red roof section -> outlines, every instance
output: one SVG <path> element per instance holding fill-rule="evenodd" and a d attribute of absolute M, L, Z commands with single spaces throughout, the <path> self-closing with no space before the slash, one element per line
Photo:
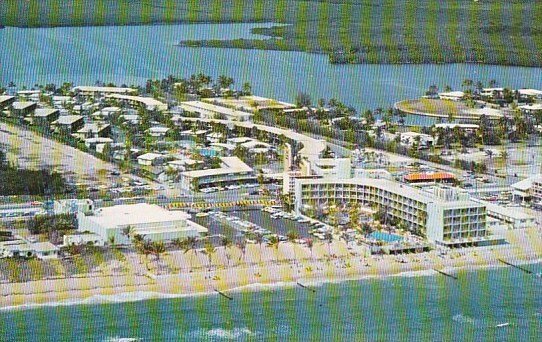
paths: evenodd
<path fill-rule="evenodd" d="M 404 177 L 406 181 L 427 181 L 444 180 L 448 180 L 455 179 L 455 176 L 453 174 L 444 172 L 437 172 L 433 173 L 414 173 L 407 175 Z"/>

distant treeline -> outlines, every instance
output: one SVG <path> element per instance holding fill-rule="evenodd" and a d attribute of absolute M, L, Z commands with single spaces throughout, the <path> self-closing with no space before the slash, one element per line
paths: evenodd
<path fill-rule="evenodd" d="M 270 22 L 290 25 L 253 29 L 253 33 L 275 38 L 268 41 L 264 39 L 236 40 L 193 42 L 185 42 L 191 46 L 212 46 L 282 50 L 286 49 L 328 54 L 332 63 L 443 63 L 464 62 L 532 66 L 542 66 L 542 1 L 538 0 L 415 0 L 162 0 L 11 0 L 0 2 L 0 25 L 23 27 L 109 25 L 125 25 L 163 23 L 193 23 Z"/>
<path fill-rule="evenodd" d="M 21 195 L 45 195 L 65 193 L 67 191 L 66 184 L 63 178 L 60 174 L 46 170 L 35 170 L 21 169 L 7 162 L 4 151 L 0 151 L 0 196 Z"/>

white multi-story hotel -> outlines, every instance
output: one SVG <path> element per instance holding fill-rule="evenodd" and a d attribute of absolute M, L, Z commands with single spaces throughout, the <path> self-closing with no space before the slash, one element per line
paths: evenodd
<path fill-rule="evenodd" d="M 297 179 L 295 186 L 295 204 L 297 213 L 334 203 L 347 203 L 355 202 L 361 205 L 385 210 L 390 216 L 404 222 L 410 231 L 424 235 L 431 241 L 446 245 L 452 245 L 468 239 L 469 241 L 484 240 L 487 234 L 486 229 L 486 209 L 485 205 L 470 200 L 469 195 L 455 188 L 445 187 L 435 187 L 432 192 L 416 189 L 397 182 L 385 179 L 351 178 L 349 179 Z"/>

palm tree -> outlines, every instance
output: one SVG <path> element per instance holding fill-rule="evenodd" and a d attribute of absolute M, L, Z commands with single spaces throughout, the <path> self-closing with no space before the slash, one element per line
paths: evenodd
<path fill-rule="evenodd" d="M 143 253 L 142 247 L 145 241 L 143 236 L 139 234 L 134 234 L 132 237 L 132 242 L 135 248 L 136 252 L 136 253 L 140 254 L 140 263 L 142 262 L 141 259 L 141 254 L 143 254 L 142 251 Z"/>
<path fill-rule="evenodd" d="M 259 260 L 260 264 L 262 261 L 262 253 L 263 235 L 260 233 L 256 233 L 254 239 L 259 246 L 260 253 Z"/>
<path fill-rule="evenodd" d="M 232 241 L 230 238 L 223 236 L 225 237 L 222 237 L 220 242 L 222 247 L 224 247 L 224 249 L 226 256 L 228 265 L 229 267 L 229 263 L 230 257 L 228 253 L 227 254 L 228 249 L 232 246 Z"/>
<path fill-rule="evenodd" d="M 204 254 L 206 254 L 208 258 L 209 266 L 209 271 L 211 271 L 212 257 L 213 254 L 215 253 L 216 249 L 213 244 L 208 241 L 207 241 L 204 247 Z"/>
<path fill-rule="evenodd" d="M 141 247 L 141 249 L 143 253 L 145 256 L 146 262 L 146 266 L 147 270 L 149 270 L 148 263 L 147 264 L 148 259 L 148 255 L 152 254 L 153 250 L 153 245 L 151 241 L 145 240 Z"/>
<path fill-rule="evenodd" d="M 135 230 L 133 226 L 129 225 L 122 229 L 121 234 L 127 238 L 129 240 L 131 239 L 133 234 L 134 234 Z"/>
<path fill-rule="evenodd" d="M 286 235 L 288 239 L 289 242 L 292 243 L 292 247 L 294 255 L 294 262 L 297 263 L 296 253 L 295 248 L 295 243 L 299 238 L 299 233 L 293 230 L 289 230 Z"/>
<path fill-rule="evenodd" d="M 192 271 L 193 261 L 193 257 L 196 253 L 197 238 L 192 236 L 190 236 L 182 240 L 182 244 L 181 248 L 183 248 L 185 254 L 191 251 L 193 251 L 192 257 L 190 259 L 190 272 Z"/>
<path fill-rule="evenodd" d="M 159 261 L 162 254 L 166 252 L 166 250 L 164 242 L 160 241 L 157 241 L 153 242 L 151 246 L 152 246 L 151 250 L 152 254 L 156 257 L 156 261 Z"/>
<path fill-rule="evenodd" d="M 324 235 L 324 239 L 326 242 L 328 246 L 328 258 L 332 257 L 331 256 L 331 244 L 333 240 L 333 236 L 331 232 L 326 232 Z"/>
<path fill-rule="evenodd" d="M 237 243 L 237 247 L 238 247 L 241 253 L 239 259 L 240 261 L 241 257 L 245 260 L 246 250 L 246 241 L 243 239 Z"/>
<path fill-rule="evenodd" d="M 306 238 L 306 244 L 308 249 L 309 247 L 311 257 L 311 261 L 313 258 L 313 253 L 314 241 L 312 239 L 308 238 L 307 240 Z"/>
<path fill-rule="evenodd" d="M 269 239 L 269 243 L 268 241 L 269 246 L 274 248 L 276 252 L 275 254 L 277 254 L 278 250 L 278 249 L 280 242 L 280 241 L 276 235 L 272 235 Z M 278 261 L 278 254 L 276 258 L 276 261 Z"/>

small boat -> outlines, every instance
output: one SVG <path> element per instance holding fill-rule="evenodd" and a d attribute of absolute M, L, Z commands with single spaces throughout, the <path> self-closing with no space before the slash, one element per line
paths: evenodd
<path fill-rule="evenodd" d="M 509 326 L 511 324 L 508 322 L 504 322 L 506 323 L 501 323 L 496 325 L 495 327 L 498 328 Z"/>

